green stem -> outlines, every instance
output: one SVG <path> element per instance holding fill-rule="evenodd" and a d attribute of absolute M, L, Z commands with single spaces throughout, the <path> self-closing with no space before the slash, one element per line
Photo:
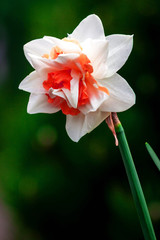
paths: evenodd
<path fill-rule="evenodd" d="M 136 169 L 133 161 L 129 147 L 127 141 L 124 130 L 120 122 L 117 124 L 115 124 L 115 129 L 119 143 L 119 147 L 120 151 L 125 167 L 129 182 L 133 197 L 136 206 L 140 221 L 145 240 L 156 240 L 156 238 L 152 224 L 147 206 L 143 192 L 141 186 Z"/>

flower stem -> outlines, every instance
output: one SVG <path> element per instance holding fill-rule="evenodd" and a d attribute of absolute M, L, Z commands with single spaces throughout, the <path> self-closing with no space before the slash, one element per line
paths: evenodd
<path fill-rule="evenodd" d="M 141 225 L 145 240 L 156 240 L 156 237 L 154 231 L 149 213 L 145 199 L 140 182 L 138 176 L 132 157 L 128 144 L 122 124 L 119 122 L 115 124 L 115 129 L 119 143 L 119 147 L 120 151 L 125 167 L 129 182 L 133 197 L 135 204 L 139 217 Z"/>

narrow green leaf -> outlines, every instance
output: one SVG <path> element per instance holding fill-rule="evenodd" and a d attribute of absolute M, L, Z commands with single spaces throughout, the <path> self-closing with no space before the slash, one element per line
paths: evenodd
<path fill-rule="evenodd" d="M 156 154 L 150 145 L 146 142 L 145 144 L 148 151 L 155 164 L 159 170 L 160 172 L 160 161 Z"/>

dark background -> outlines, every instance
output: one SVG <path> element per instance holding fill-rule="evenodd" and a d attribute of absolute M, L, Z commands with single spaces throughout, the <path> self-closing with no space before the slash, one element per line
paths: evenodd
<path fill-rule="evenodd" d="M 142 233 L 119 150 L 114 144 L 114 139 L 106 124 L 103 123 L 90 133 L 85 136 L 77 143 L 72 142 L 67 135 L 65 129 L 65 116 L 60 112 L 52 115 L 44 114 L 29 115 L 26 111 L 29 94 L 18 89 L 19 83 L 33 70 L 23 54 L 23 45 L 30 41 L 47 35 L 61 38 L 66 37 L 67 33 L 71 33 L 83 18 L 92 13 L 97 14 L 102 20 L 106 35 L 118 33 L 125 34 L 134 34 L 134 48 L 127 62 L 119 72 L 128 82 L 136 94 L 136 105 L 127 111 L 118 115 L 125 129 L 130 147 L 146 198 L 157 237 L 160 240 L 160 173 L 146 151 L 145 142 L 148 141 L 160 157 L 159 143 L 160 125 L 159 108 L 160 90 L 159 75 L 160 63 L 160 0 L 117 0 L 103 1 L 47 0 L 24 1 L 20 0 L 5 0 L 0 3 L 0 128 L 0 240 L 43 240 L 68 238 L 73 239 L 102 239 L 117 240 L 121 239 L 140 240 L 144 239 Z"/>

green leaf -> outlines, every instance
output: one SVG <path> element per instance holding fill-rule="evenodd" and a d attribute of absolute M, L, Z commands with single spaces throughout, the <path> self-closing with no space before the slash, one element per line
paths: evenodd
<path fill-rule="evenodd" d="M 160 161 L 156 154 L 150 145 L 146 142 L 145 144 L 148 151 L 155 164 L 159 170 L 160 172 Z"/>

